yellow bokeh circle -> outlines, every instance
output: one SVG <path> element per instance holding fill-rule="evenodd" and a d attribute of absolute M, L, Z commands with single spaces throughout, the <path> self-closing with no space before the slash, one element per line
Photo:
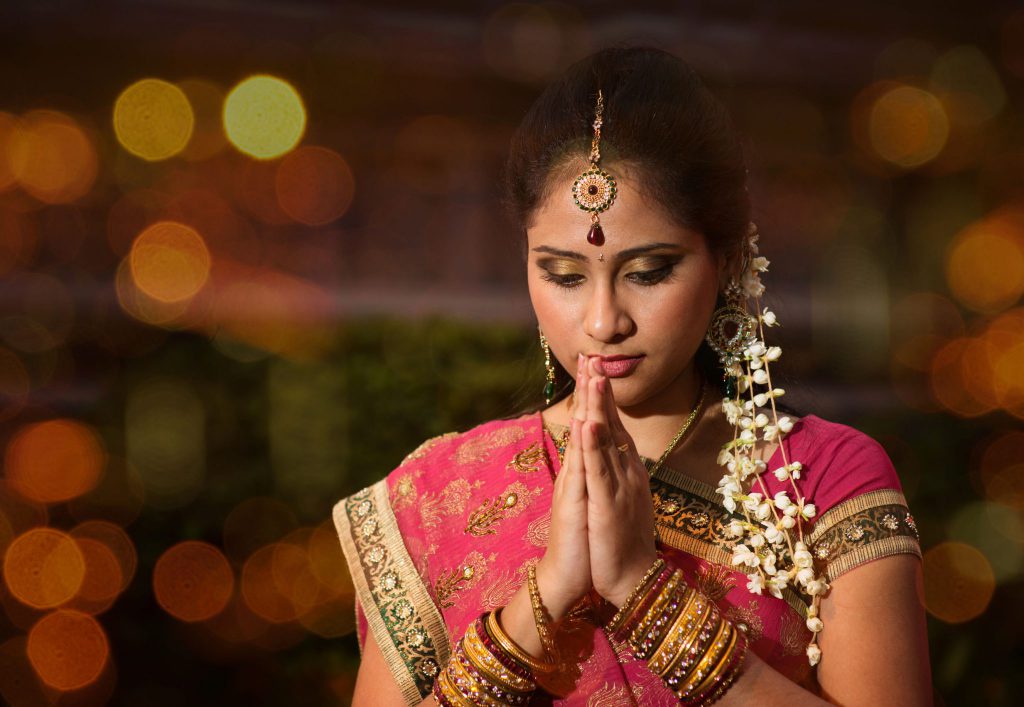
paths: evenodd
<path fill-rule="evenodd" d="M 184 150 L 192 136 L 194 125 L 194 114 L 190 103 L 184 92 L 175 85 L 159 79 L 147 78 L 134 83 L 122 92 L 115 101 L 113 120 L 115 133 L 120 144 L 129 152 L 148 161 L 157 161 L 169 158 Z"/>
<path fill-rule="evenodd" d="M 949 119 L 941 102 L 929 92 L 910 86 L 900 86 L 890 90 L 878 97 L 871 108 L 868 118 L 868 130 L 872 147 L 879 157 L 897 166 L 908 169 L 920 166 L 934 159 L 946 145 L 949 135 Z"/>
<path fill-rule="evenodd" d="M 255 75 L 244 80 L 232 89 L 225 100 L 223 114 L 224 129 L 230 142 L 242 152 L 258 159 L 272 159 L 287 153 L 298 144 L 304 133 L 306 121 L 306 111 L 298 91 L 286 81 L 269 75 Z"/>

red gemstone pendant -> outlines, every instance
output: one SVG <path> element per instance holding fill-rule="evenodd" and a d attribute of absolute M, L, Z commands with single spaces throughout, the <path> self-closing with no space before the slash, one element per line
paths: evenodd
<path fill-rule="evenodd" d="M 600 224 L 595 222 L 590 229 L 587 236 L 587 241 L 591 244 L 597 246 L 603 245 L 605 241 L 603 230 Z"/>

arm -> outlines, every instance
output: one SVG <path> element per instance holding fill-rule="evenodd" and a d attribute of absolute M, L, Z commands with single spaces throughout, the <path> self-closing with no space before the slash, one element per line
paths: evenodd
<path fill-rule="evenodd" d="M 368 705 L 395 707 L 405 707 L 406 703 L 398 686 L 387 666 L 383 655 L 371 632 L 367 632 L 366 638 L 353 696 L 352 704 L 356 707 Z M 429 696 L 419 704 L 428 707 L 435 707 L 436 703 L 433 696 Z"/>

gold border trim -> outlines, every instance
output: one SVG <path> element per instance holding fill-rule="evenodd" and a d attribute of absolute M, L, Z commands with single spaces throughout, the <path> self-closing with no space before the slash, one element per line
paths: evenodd
<path fill-rule="evenodd" d="M 376 530 L 373 535 L 380 538 L 386 554 L 399 578 L 413 609 L 407 624 L 421 623 L 433 648 L 434 662 L 440 667 L 447 663 L 450 653 L 449 639 L 441 613 L 433 602 L 403 542 L 390 502 L 386 478 L 366 489 L 337 503 L 333 510 L 333 518 L 359 601 L 363 606 L 369 627 L 408 705 L 418 705 L 429 692 L 429 685 L 423 693 L 412 662 L 425 660 L 428 655 L 412 656 L 407 660 L 384 620 L 382 610 L 370 585 L 370 578 L 363 562 L 350 511 L 358 503 L 370 500 L 372 507 L 360 524 L 365 525 L 372 517 L 376 522 Z M 375 607 L 376 611 L 367 611 L 366 607 Z"/>
<path fill-rule="evenodd" d="M 865 493 L 836 505 L 820 516 L 814 524 L 807 545 L 812 545 L 826 533 L 851 515 L 884 505 L 898 505 L 906 507 L 907 503 L 903 494 L 893 489 L 882 489 Z"/>
<path fill-rule="evenodd" d="M 911 554 L 921 557 L 921 550 L 917 540 L 909 536 L 901 535 L 878 539 L 866 545 L 849 551 L 839 556 L 825 566 L 825 573 L 827 581 L 831 583 L 834 579 L 864 563 L 878 559 L 899 554 Z"/>

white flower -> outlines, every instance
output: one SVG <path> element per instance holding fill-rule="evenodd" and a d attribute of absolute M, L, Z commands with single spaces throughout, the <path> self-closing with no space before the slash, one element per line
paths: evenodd
<path fill-rule="evenodd" d="M 782 352 L 781 347 L 773 346 L 768 348 L 764 355 L 765 360 L 770 362 L 777 361 L 781 356 Z"/>
<path fill-rule="evenodd" d="M 823 623 L 820 618 L 817 617 L 807 618 L 806 624 L 809 630 L 814 633 L 818 633 L 822 631 L 823 627 Z"/>
<path fill-rule="evenodd" d="M 796 521 L 792 516 L 787 514 L 788 515 L 783 515 L 780 519 L 779 524 L 785 529 L 791 529 L 796 526 Z"/>
<path fill-rule="evenodd" d="M 766 541 L 764 535 L 759 533 L 751 536 L 749 540 L 752 547 L 756 549 L 762 547 Z"/>
<path fill-rule="evenodd" d="M 802 505 L 801 514 L 805 519 L 809 519 L 813 518 L 816 514 L 816 507 L 813 503 Z"/>
<path fill-rule="evenodd" d="M 794 422 L 788 417 L 785 416 L 778 419 L 778 426 L 780 430 L 784 433 L 788 433 L 792 430 Z"/>
<path fill-rule="evenodd" d="M 783 573 L 778 573 L 767 581 L 766 585 L 771 595 L 777 598 L 782 598 L 782 591 L 787 587 L 788 581 L 788 576 Z"/>
<path fill-rule="evenodd" d="M 774 441 L 778 434 L 778 428 L 775 424 L 770 424 L 765 426 L 763 433 L 764 441 L 769 442 Z"/>
<path fill-rule="evenodd" d="M 808 583 L 814 579 L 814 570 L 810 567 L 805 567 L 797 571 L 796 580 L 801 586 L 807 587 Z"/>
<path fill-rule="evenodd" d="M 750 266 L 752 271 L 762 272 L 766 272 L 770 263 L 768 259 L 762 256 L 753 258 Z"/>
<path fill-rule="evenodd" d="M 745 351 L 745 354 L 748 358 L 753 359 L 760 357 L 766 353 L 766 348 L 762 341 L 756 341 L 748 346 Z"/>
<path fill-rule="evenodd" d="M 733 454 L 728 449 L 724 449 L 719 452 L 717 463 L 719 465 L 724 465 L 734 460 Z"/>
<path fill-rule="evenodd" d="M 793 554 L 793 561 L 796 566 L 802 568 L 808 568 L 813 566 L 813 557 L 804 544 L 798 541 L 795 547 L 795 551 Z"/>
<path fill-rule="evenodd" d="M 727 531 L 731 536 L 736 537 L 741 537 L 745 530 L 744 526 L 742 522 L 738 520 L 732 520 L 727 527 Z"/>
<path fill-rule="evenodd" d="M 764 580 L 761 574 L 757 573 L 747 575 L 749 582 L 745 585 L 749 592 L 760 595 L 763 594 L 764 584 Z"/>
<path fill-rule="evenodd" d="M 767 385 L 768 381 L 768 375 L 766 371 L 761 369 L 755 371 L 751 376 L 754 383 L 762 385 Z"/>
<path fill-rule="evenodd" d="M 802 464 L 798 461 L 793 461 L 788 466 L 789 471 L 790 469 L 791 474 L 794 479 L 800 479 L 802 468 L 803 470 Z M 813 503 L 809 505 L 813 507 Z"/>
<path fill-rule="evenodd" d="M 748 444 L 752 444 L 755 442 L 756 438 L 754 431 L 750 429 L 745 429 L 740 433 L 739 438 L 741 441 L 741 443 Z"/>
<path fill-rule="evenodd" d="M 776 570 L 775 564 L 776 562 L 776 555 L 772 552 L 768 552 L 761 560 L 761 566 L 765 573 L 769 575 L 776 575 Z"/>
<path fill-rule="evenodd" d="M 745 430 L 754 427 L 755 421 L 751 417 L 747 416 L 743 416 L 738 419 L 738 424 L 740 428 Z"/>
<path fill-rule="evenodd" d="M 772 524 L 767 524 L 764 531 L 764 534 L 768 541 L 774 545 L 779 544 L 784 540 L 784 535 L 776 525 Z"/>
<path fill-rule="evenodd" d="M 730 496 L 723 499 L 723 506 L 730 512 L 735 512 L 737 508 L 737 505 L 734 499 Z"/>
<path fill-rule="evenodd" d="M 764 293 L 764 287 L 759 278 L 758 271 L 755 270 L 744 273 L 741 278 L 741 287 L 744 293 L 750 297 L 758 298 Z"/>
<path fill-rule="evenodd" d="M 807 593 L 812 596 L 815 596 L 823 594 L 828 590 L 828 584 L 822 579 L 815 579 L 807 582 L 804 586 Z"/>
<path fill-rule="evenodd" d="M 774 312 L 773 312 L 767 308 L 764 308 L 761 315 L 762 322 L 769 327 L 775 326 L 777 323 L 777 318 Z"/>
<path fill-rule="evenodd" d="M 806 651 L 810 665 L 814 666 L 819 663 L 821 656 L 821 650 L 817 645 L 812 643 L 808 646 Z"/>
<path fill-rule="evenodd" d="M 738 544 L 733 549 L 732 563 L 734 566 L 743 565 L 751 567 L 758 567 L 760 560 L 756 553 L 752 551 L 744 544 Z"/>
<path fill-rule="evenodd" d="M 761 428 L 768 424 L 769 419 L 767 415 L 763 413 L 759 413 L 754 419 L 753 423 L 756 428 Z"/>
<path fill-rule="evenodd" d="M 754 492 L 746 496 L 743 500 L 743 506 L 745 510 L 752 513 L 755 512 L 763 497 L 760 493 Z"/>
<path fill-rule="evenodd" d="M 790 477 L 789 466 L 783 466 L 773 470 L 774 476 L 780 481 L 784 481 Z"/>
<path fill-rule="evenodd" d="M 787 492 L 781 491 L 774 495 L 774 501 L 777 508 L 781 510 L 785 510 L 792 505 L 792 501 L 789 498 Z"/>

